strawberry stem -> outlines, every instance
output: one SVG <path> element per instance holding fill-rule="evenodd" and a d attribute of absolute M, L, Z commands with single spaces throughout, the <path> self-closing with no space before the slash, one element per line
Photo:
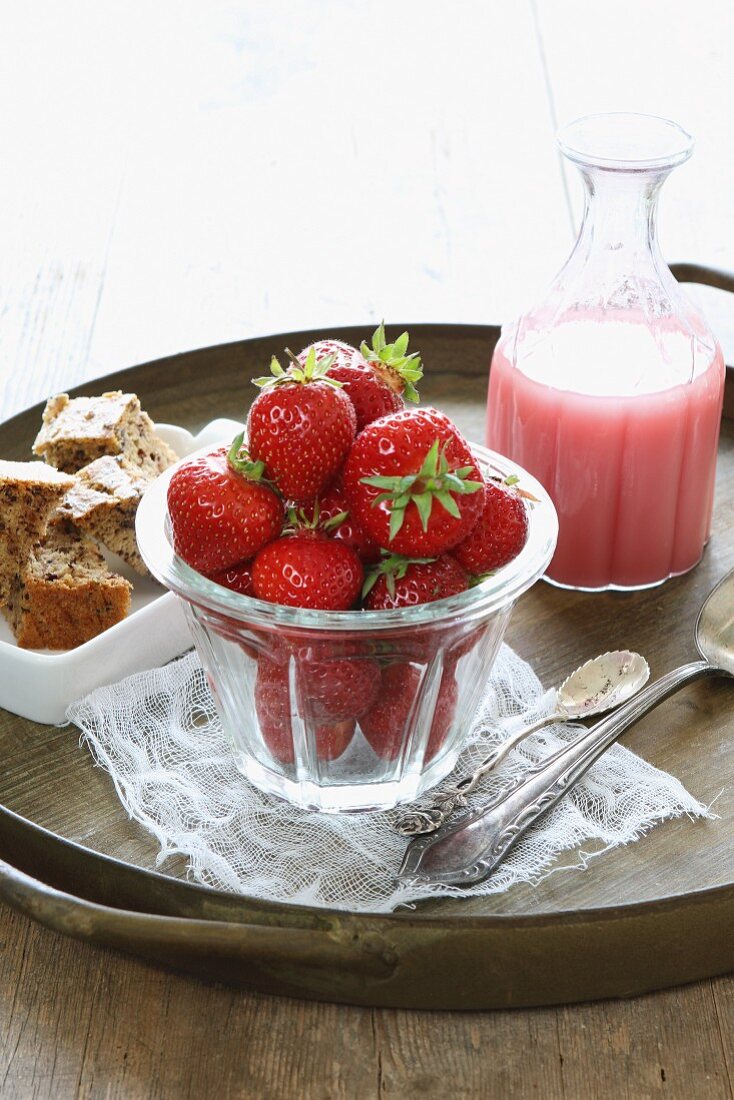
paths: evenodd
<path fill-rule="evenodd" d="M 417 474 L 402 476 L 374 476 L 361 478 L 362 483 L 384 490 L 376 496 L 372 503 L 373 507 L 380 503 L 389 502 L 390 519 L 389 540 L 393 539 L 402 527 L 408 505 L 414 503 L 418 512 L 423 532 L 427 531 L 434 499 L 454 518 L 460 518 L 460 510 L 454 497 L 478 492 L 482 487 L 482 482 L 468 479 L 475 469 L 470 466 L 450 470 L 444 447 L 439 450 L 439 440 L 436 439 L 427 453 Z"/>
<path fill-rule="evenodd" d="M 320 520 L 320 504 L 317 498 L 313 505 L 312 514 L 309 518 L 305 508 L 296 508 L 292 506 L 288 508 L 287 513 L 288 524 L 286 530 L 290 533 L 301 531 L 318 531 L 329 532 L 337 527 L 348 518 L 349 513 L 345 511 L 341 512 L 329 519 L 325 520 Z"/>
<path fill-rule="evenodd" d="M 263 461 L 253 461 L 250 457 L 246 447 L 244 447 L 244 432 L 240 432 L 234 439 L 228 453 L 227 459 L 229 467 L 236 473 L 250 481 L 259 481 L 263 480 L 265 465 Z"/>
<path fill-rule="evenodd" d="M 435 558 L 414 558 L 393 554 L 385 557 L 367 571 L 362 591 L 362 599 L 367 596 L 381 576 L 385 577 L 389 594 L 393 597 L 395 590 L 395 581 L 405 578 L 408 567 L 413 564 L 428 564 L 436 560 Z"/>
<path fill-rule="evenodd" d="M 255 385 L 262 389 L 269 389 L 287 383 L 307 384 L 312 382 L 323 381 L 337 388 L 342 388 L 341 382 L 329 376 L 328 371 L 334 365 L 336 357 L 333 353 L 317 361 L 315 348 L 311 347 L 308 352 L 305 362 L 301 363 L 298 359 L 287 347 L 286 352 L 290 360 L 290 365 L 287 370 L 283 369 L 277 357 L 272 356 L 270 365 L 271 375 L 253 379 Z"/>
<path fill-rule="evenodd" d="M 360 350 L 362 355 L 388 386 L 410 403 L 418 403 L 419 396 L 415 385 L 423 376 L 420 354 L 416 353 L 407 354 L 409 339 L 408 333 L 404 332 L 391 344 L 386 343 L 384 320 L 375 331 L 372 338 L 372 345 L 362 342 Z"/>

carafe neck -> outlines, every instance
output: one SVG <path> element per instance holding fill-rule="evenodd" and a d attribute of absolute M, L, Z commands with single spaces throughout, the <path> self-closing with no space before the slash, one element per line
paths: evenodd
<path fill-rule="evenodd" d="M 558 143 L 565 157 L 578 169 L 584 186 L 584 212 L 578 236 L 571 254 L 542 299 L 506 333 L 512 363 L 537 380 L 552 380 L 559 388 L 610 395 L 658 391 L 693 379 L 711 363 L 716 344 L 703 317 L 682 293 L 663 258 L 657 240 L 657 207 L 660 191 L 671 170 L 689 157 L 693 145 L 689 134 L 667 120 L 635 115 L 607 115 L 582 118 L 561 131 Z"/>
<path fill-rule="evenodd" d="M 558 308 L 569 308 L 571 298 L 579 309 L 640 310 L 647 321 L 675 312 L 676 284 L 661 255 L 656 237 L 657 203 L 660 188 L 672 169 L 689 158 L 694 143 L 690 135 L 670 121 L 645 115 L 613 114 L 580 118 L 559 132 L 558 142 L 562 154 L 578 168 L 585 187 L 585 207 L 579 236 L 571 255 L 560 274 Z"/>
<path fill-rule="evenodd" d="M 660 189 L 670 170 L 642 172 L 617 171 L 590 166 L 581 166 L 580 171 L 585 190 L 584 213 L 576 247 L 585 251 L 599 250 L 606 254 L 609 262 L 617 262 L 620 266 L 645 259 L 660 256 L 657 238 L 657 202 Z"/>

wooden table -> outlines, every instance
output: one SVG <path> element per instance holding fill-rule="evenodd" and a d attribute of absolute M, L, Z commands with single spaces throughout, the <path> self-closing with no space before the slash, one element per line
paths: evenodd
<path fill-rule="evenodd" d="M 678 118 L 700 137 L 696 158 L 667 184 L 662 207 L 663 244 L 669 257 L 734 267 L 733 134 L 724 114 L 734 89 L 724 45 L 732 38 L 733 8 L 719 0 L 700 0 L 695 24 L 685 3 L 640 5 L 630 0 L 594 10 L 594 37 L 580 49 L 590 8 L 580 0 L 491 5 L 464 0 L 459 18 L 444 3 L 355 3 L 348 5 L 141 5 L 131 12 L 109 6 L 16 5 L 5 29 L 0 89 L 4 193 L 0 213 L 0 417 L 94 374 L 180 349 L 264 332 L 398 317 L 495 322 L 515 313 L 552 274 L 570 244 L 576 192 L 556 161 L 551 139 L 555 123 L 596 108 L 648 110 Z M 63 939 L 3 908 L 0 915 L 0 1095 L 4 1097 L 414 1097 L 731 1097 L 734 1068 L 734 979 L 724 978 L 630 1001 L 492 1014 L 415 1013 L 290 1002 L 210 986 Z M 706 297 L 723 336 L 730 321 L 713 295 Z"/>

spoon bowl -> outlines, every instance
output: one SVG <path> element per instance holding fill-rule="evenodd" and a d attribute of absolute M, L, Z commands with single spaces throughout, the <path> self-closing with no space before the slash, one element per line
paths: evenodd
<path fill-rule="evenodd" d="M 734 571 L 732 571 L 712 590 L 700 610 L 695 627 L 695 639 L 699 653 L 713 668 L 730 675 L 734 675 Z"/>
<path fill-rule="evenodd" d="M 649 667 L 647 661 L 639 654 L 626 650 L 609 652 L 588 661 L 577 669 L 563 682 L 558 690 L 557 699 L 558 708 L 563 710 L 568 719 L 577 719 L 592 716 L 615 708 L 630 699 L 649 679 Z"/>

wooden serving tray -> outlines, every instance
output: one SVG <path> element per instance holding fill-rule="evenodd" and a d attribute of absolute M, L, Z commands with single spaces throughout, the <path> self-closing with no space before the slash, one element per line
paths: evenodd
<path fill-rule="evenodd" d="M 117 947 L 182 970 L 274 993 L 371 1005 L 466 1009 L 536 1005 L 639 993 L 721 973 L 734 967 L 734 684 L 724 680 L 703 680 L 678 693 L 625 735 L 624 744 L 679 777 L 700 800 L 716 804 L 717 820 L 666 822 L 637 843 L 592 861 L 586 870 L 561 870 L 536 887 L 519 885 L 500 897 L 426 902 L 410 913 L 370 916 L 257 902 L 186 883 L 183 860 L 165 864 L 166 875 L 152 873 L 158 848 L 152 838 L 126 816 L 107 773 L 94 767 L 74 728 L 43 727 L 0 710 L 0 802 L 13 813 L 0 814 L 0 897 L 58 931 Z M 588 595 L 562 591 L 541 582 L 518 602 L 506 639 L 549 685 L 590 656 L 614 647 L 637 649 L 649 659 L 653 677 L 694 657 L 694 618 L 706 593 L 734 564 L 734 424 L 724 415 L 713 536 L 702 563 L 690 574 L 645 593 Z M 129 369 L 76 389 L 78 395 L 119 388 L 136 392 L 153 418 L 197 429 L 217 415 L 242 419 L 255 392 L 250 382 L 285 345 L 297 350 L 323 333 L 300 332 L 199 350 Z M 471 439 L 482 440 L 488 364 L 499 330 L 489 326 L 412 325 L 411 340 L 427 364 L 422 399 L 447 410 Z M 40 419 L 40 405 L 0 426 L 1 456 L 25 460 Z M 366 329 L 348 328 L 329 334 L 357 344 Z M 734 379 L 727 378 L 727 409 L 734 398 Z"/>

